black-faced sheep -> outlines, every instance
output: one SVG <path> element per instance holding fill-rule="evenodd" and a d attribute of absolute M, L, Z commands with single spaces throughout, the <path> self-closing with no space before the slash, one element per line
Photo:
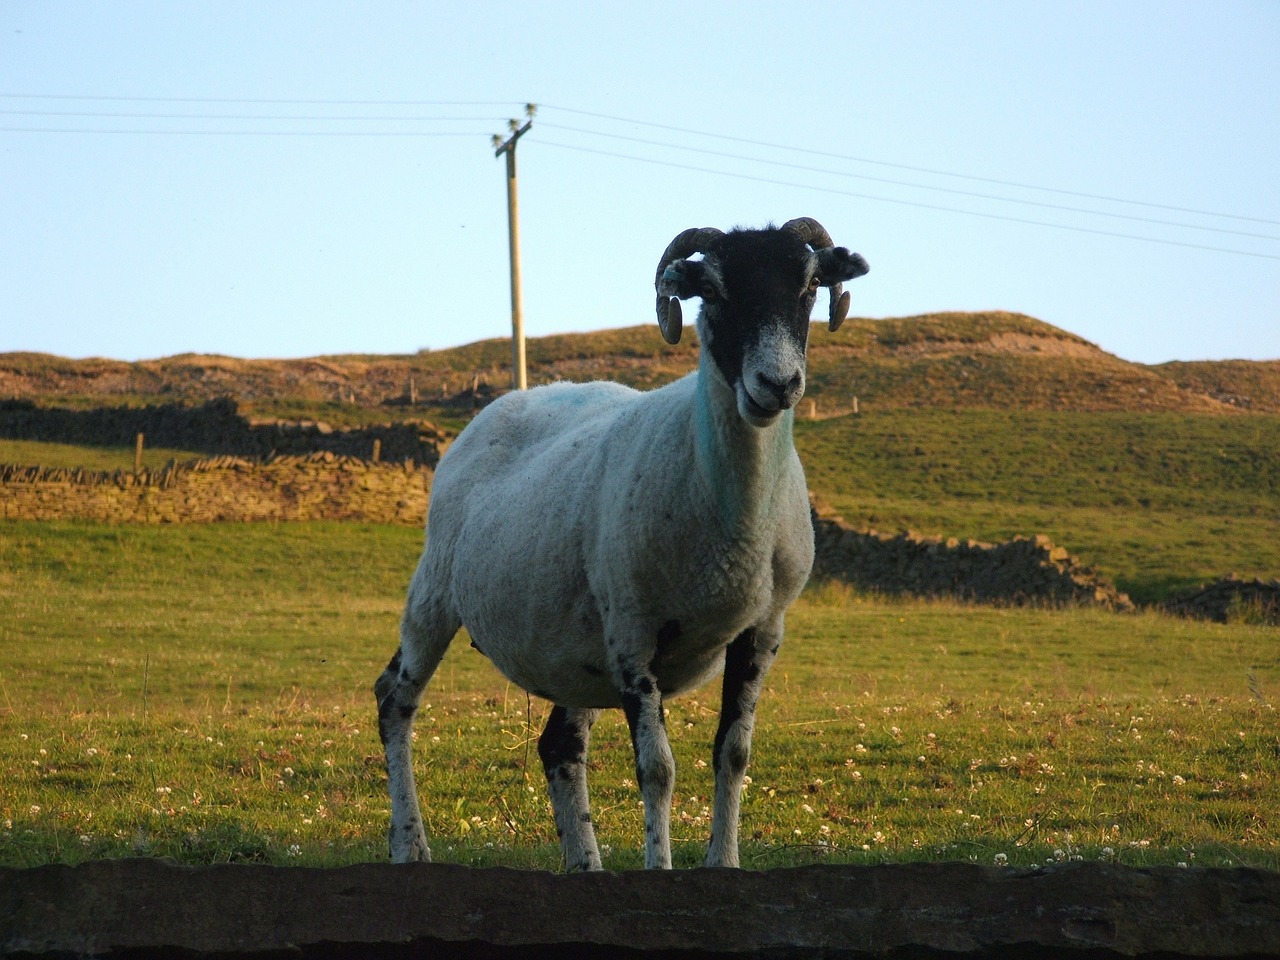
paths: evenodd
<path fill-rule="evenodd" d="M 806 218 L 759 230 L 687 229 L 669 244 L 656 271 L 658 321 L 665 340 L 675 344 L 681 333 L 680 299 L 701 297 L 699 370 L 651 393 L 611 383 L 556 384 L 508 394 L 478 415 L 443 457 L 433 484 L 425 548 L 410 586 L 398 652 L 375 685 L 392 801 L 390 849 L 394 861 L 430 860 L 412 769 L 410 729 L 421 694 L 458 629 L 465 624 L 476 647 L 515 683 L 554 705 L 538 744 L 567 869 L 596 870 L 602 866 L 589 810 L 585 763 L 590 729 L 602 708 L 622 707 L 631 732 L 645 816 L 645 866 L 671 867 L 669 820 L 675 770 L 663 719 L 663 699 L 695 688 L 723 672 L 722 710 L 714 743 L 715 799 L 707 866 L 737 866 L 740 793 L 749 756 L 755 704 L 783 636 L 784 613 L 808 580 L 814 549 L 805 479 L 792 439 L 793 408 L 803 393 L 810 316 L 819 286 L 831 288 L 830 329 L 842 322 L 849 304 L 840 284 L 868 272 L 864 258 L 836 246 L 818 222 Z"/>

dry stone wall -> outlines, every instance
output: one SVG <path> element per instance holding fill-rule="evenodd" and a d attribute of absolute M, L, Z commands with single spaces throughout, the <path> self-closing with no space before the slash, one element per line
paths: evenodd
<path fill-rule="evenodd" d="M 278 456 L 262 461 L 226 456 L 168 465 L 161 470 L 113 471 L 0 465 L 0 518 L 11 520 L 79 519 L 113 523 L 194 523 L 229 521 L 339 520 L 420 525 L 425 522 L 431 471 L 411 462 L 381 463 L 325 452 L 302 456 Z"/>
<path fill-rule="evenodd" d="M 1130 611 L 1135 608 L 1130 598 L 1043 536 L 1022 537 L 996 544 L 952 538 L 928 537 L 909 531 L 893 535 L 856 530 L 836 515 L 814 508 L 815 546 L 815 574 L 844 581 L 860 588 L 893 594 L 958 598 L 967 601 L 1058 606 L 1077 605 L 1100 606 L 1111 610 Z"/>
<path fill-rule="evenodd" d="M 12 520 L 82 519 L 103 522 L 176 523 L 281 520 L 346 520 L 423 525 L 426 514 L 432 471 L 412 463 L 381 463 L 324 452 L 303 456 L 277 456 L 261 461 L 225 456 L 137 472 L 15 466 L 0 466 L 0 518 Z M 966 601 L 1048 605 L 1094 605 L 1116 610 L 1133 610 L 1131 599 L 1044 537 L 1022 538 L 995 544 L 920 536 L 910 531 L 894 535 L 855 530 L 837 516 L 815 509 L 816 576 L 842 580 L 861 588 L 892 594 L 955 597 Z"/>
<path fill-rule="evenodd" d="M 1178 615 L 1221 622 L 1240 622 L 1280 626 L 1280 580 L 1246 579 L 1229 575 L 1176 597 L 1165 604 L 1165 608 Z"/>
<path fill-rule="evenodd" d="M 168 404 L 139 407 L 109 407 L 80 410 L 40 407 L 27 400 L 0 401 L 0 437 L 97 446 L 133 446 L 138 433 L 142 433 L 148 446 L 262 458 L 277 454 L 307 454 L 319 451 L 354 457 L 371 458 L 376 440 L 381 461 L 411 461 L 420 466 L 435 467 L 446 436 L 437 428 L 422 420 L 337 429 L 320 422 L 251 421 L 242 416 L 235 401 L 226 397 L 195 406 Z"/>

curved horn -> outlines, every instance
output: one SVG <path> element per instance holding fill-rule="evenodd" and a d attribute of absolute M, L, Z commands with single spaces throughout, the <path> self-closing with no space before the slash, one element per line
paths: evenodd
<path fill-rule="evenodd" d="M 834 243 L 828 232 L 819 222 L 812 218 L 804 217 L 787 221 L 781 228 L 795 234 L 812 248 L 816 250 L 833 247 Z"/>
<path fill-rule="evenodd" d="M 815 251 L 833 247 L 834 242 L 825 228 L 813 218 L 804 217 L 791 220 L 784 224 L 782 229 L 788 230 L 797 235 Z M 830 297 L 829 314 L 829 331 L 836 332 L 847 316 L 850 303 L 850 295 L 843 291 L 842 283 L 838 282 L 829 286 Z"/>
<path fill-rule="evenodd" d="M 697 253 L 705 253 L 707 246 L 716 238 L 723 235 L 723 231 L 716 228 L 690 228 L 681 232 L 669 243 L 660 260 L 655 275 L 655 288 L 657 292 L 656 309 L 658 321 L 664 340 L 673 345 L 680 341 L 682 329 L 682 312 L 678 298 L 664 295 L 660 290 L 664 272 L 672 263 Z"/>

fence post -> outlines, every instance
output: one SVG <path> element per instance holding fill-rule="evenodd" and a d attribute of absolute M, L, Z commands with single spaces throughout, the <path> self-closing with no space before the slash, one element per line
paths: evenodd
<path fill-rule="evenodd" d="M 381 447 L 381 442 L 380 438 L 374 438 L 372 444 L 372 451 L 371 458 L 372 462 L 376 463 L 380 461 Z"/>
<path fill-rule="evenodd" d="M 142 457 L 144 445 L 144 434 L 140 432 L 136 434 L 134 464 L 134 474 L 140 473 L 142 468 Z"/>

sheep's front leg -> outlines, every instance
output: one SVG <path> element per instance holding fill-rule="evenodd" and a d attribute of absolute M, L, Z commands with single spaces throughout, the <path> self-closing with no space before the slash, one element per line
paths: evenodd
<path fill-rule="evenodd" d="M 538 751 L 543 764 L 566 869 L 571 872 L 601 870 L 602 864 L 591 820 L 586 777 L 586 758 L 591 727 L 599 714 L 600 710 L 568 708 L 555 705 L 538 742 Z"/>
<path fill-rule="evenodd" d="M 738 636 L 726 649 L 721 711 L 713 752 L 715 791 L 712 831 L 705 866 L 737 867 L 739 863 L 738 835 L 741 789 L 750 754 L 755 708 L 767 671 L 775 656 L 782 634 L 780 623 L 776 632 L 751 627 Z"/>
<path fill-rule="evenodd" d="M 645 868 L 671 869 L 670 832 L 670 814 L 675 772 L 675 765 L 665 729 L 662 700 L 656 679 L 649 666 L 623 660 L 617 666 L 622 705 L 630 730 L 636 761 L 637 782 L 645 805 Z"/>

